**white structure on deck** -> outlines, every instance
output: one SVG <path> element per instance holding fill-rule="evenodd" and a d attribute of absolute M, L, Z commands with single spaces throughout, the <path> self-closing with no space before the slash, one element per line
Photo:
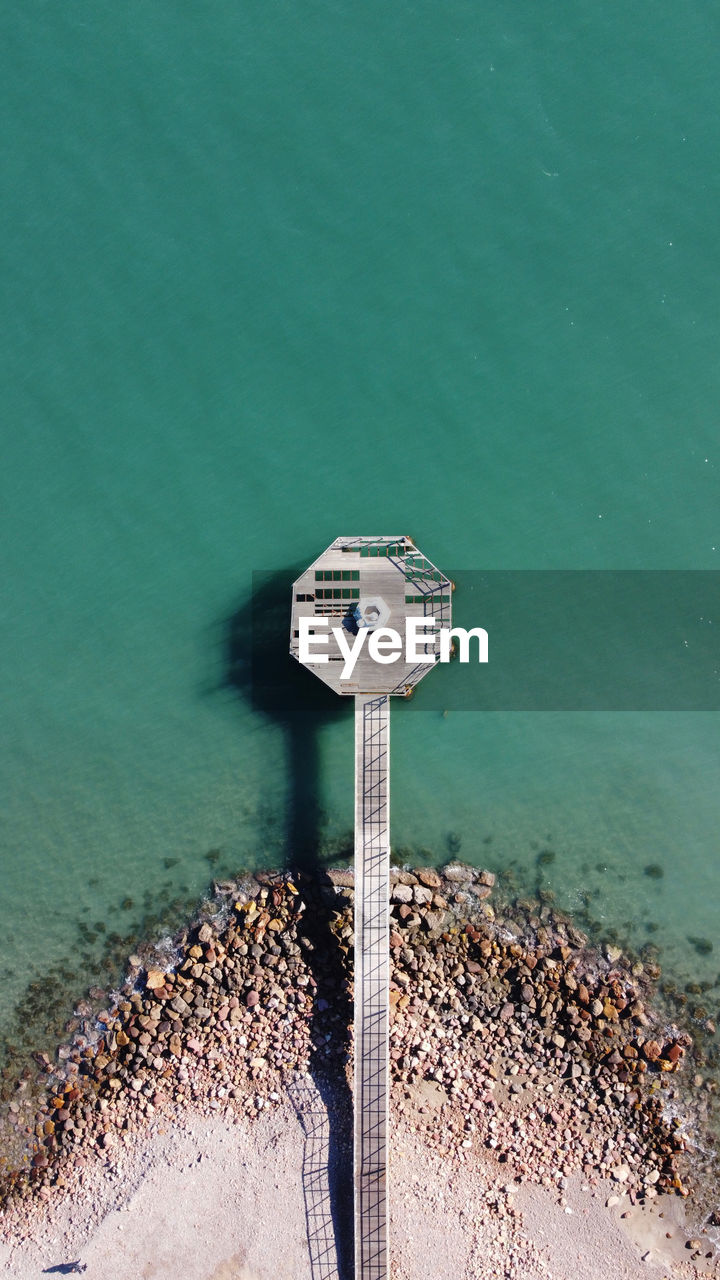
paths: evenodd
<path fill-rule="evenodd" d="M 452 583 L 405 536 L 339 537 L 294 583 L 290 652 L 299 659 L 300 618 L 328 618 L 328 643 L 322 647 L 329 660 L 307 664 L 312 671 L 338 693 L 355 697 L 355 847 L 354 1124 L 355 1247 L 355 1280 L 389 1280 L 387 1159 L 389 956 L 389 778 L 390 695 L 406 696 L 435 663 L 441 627 L 450 627 Z M 361 628 L 379 630 L 388 626 L 404 636 L 407 616 L 434 617 L 435 635 L 428 629 L 427 662 L 409 664 L 403 656 L 393 663 L 378 664 L 364 647 L 350 678 L 342 681 L 343 655 L 331 627 L 342 627 L 350 642 Z"/>

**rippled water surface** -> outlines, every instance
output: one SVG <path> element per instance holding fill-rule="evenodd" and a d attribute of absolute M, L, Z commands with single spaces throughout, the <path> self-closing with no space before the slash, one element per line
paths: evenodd
<path fill-rule="evenodd" d="M 253 569 L 280 572 L 314 557 L 338 533 L 409 532 L 443 568 L 713 569 L 718 566 L 717 153 L 718 17 L 710 3 L 682 9 L 664 0 L 647 14 L 590 5 L 419 4 L 275 3 L 252 10 L 221 1 L 190 14 L 165 3 L 56 6 L 10 0 L 0 13 L 2 77 L 9 102 L 0 260 L 5 296 L 0 532 L 2 645 L 2 1016 L 55 965 L 57 991 L 103 977 L 101 955 L 237 866 L 283 859 L 294 750 L 288 726 L 252 707 L 241 682 L 227 683 L 241 664 Z M 441 858 L 459 841 L 463 857 L 514 872 L 523 890 L 554 889 L 560 902 L 639 946 L 651 940 L 675 975 L 714 984 L 720 971 L 718 713 L 499 713 L 426 711 L 394 706 L 392 824 L 394 844 Z M 352 823 L 352 722 L 342 714 L 313 733 L 324 847 L 339 849 Z M 583 642 L 583 617 L 557 619 Z"/>

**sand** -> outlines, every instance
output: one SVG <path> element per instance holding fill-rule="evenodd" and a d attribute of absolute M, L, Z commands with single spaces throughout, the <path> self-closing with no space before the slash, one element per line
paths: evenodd
<path fill-rule="evenodd" d="M 8 1142 L 29 1144 L 33 1168 L 10 1183 L 10 1206 L 0 1218 L 0 1275 L 21 1279 L 67 1273 L 77 1259 L 88 1280 L 352 1280 L 352 1210 L 350 978 L 351 904 L 346 870 L 299 889 L 285 877 L 262 874 L 228 886 L 226 909 L 184 931 L 173 966 L 159 968 L 156 953 L 130 957 L 127 981 L 105 1009 L 79 1008 L 72 1042 L 58 1048 L 56 1064 L 40 1053 L 40 1100 L 22 1078 L 7 1117 Z M 720 1279 L 712 1249 L 714 1226 L 696 1236 L 684 1212 L 708 1216 L 685 1197 L 685 1149 L 697 1150 L 706 1113 L 682 1108 L 675 1082 L 692 1039 L 652 1015 L 647 966 L 624 967 L 617 947 L 599 952 L 551 911 L 518 924 L 488 903 L 490 873 L 457 865 L 441 876 L 431 869 L 394 872 L 391 1005 L 390 1228 L 392 1280 L 547 1280 Z M 475 912 L 474 922 L 453 916 L 449 904 Z M 674 1130 L 675 1107 L 685 1127 Z"/>
<path fill-rule="evenodd" d="M 303 1159 L 308 1157 L 308 1137 L 294 1105 L 286 1099 L 254 1119 L 210 1117 L 188 1112 L 173 1124 L 160 1120 L 113 1153 L 95 1152 L 82 1169 L 74 1171 L 64 1193 L 33 1209 L 30 1222 L 16 1208 L 5 1215 L 0 1253 L 0 1275 L 27 1280 L 81 1259 L 88 1280 L 350 1280 L 348 1269 L 339 1270 L 324 1177 L 309 1201 L 303 1183 Z M 442 1157 L 427 1136 L 439 1119 L 423 1094 L 400 1116 L 394 1116 L 391 1175 L 392 1280 L 467 1280 L 492 1277 L 529 1280 L 656 1280 L 719 1275 L 710 1259 L 691 1260 L 686 1244 L 683 1199 L 660 1195 L 650 1208 L 633 1208 L 615 1184 L 573 1176 L 562 1193 L 516 1177 L 482 1146 Z M 316 1130 L 314 1158 L 316 1168 L 325 1134 Z M 308 1236 L 308 1207 L 316 1229 Z"/>

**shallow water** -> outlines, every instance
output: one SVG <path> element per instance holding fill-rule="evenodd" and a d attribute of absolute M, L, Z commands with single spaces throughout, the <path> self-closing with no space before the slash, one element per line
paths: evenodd
<path fill-rule="evenodd" d="M 224 1 L 181 20 L 165 5 L 6 6 L 1 16 L 3 77 L 10 103 L 0 257 L 9 320 L 1 342 L 4 436 L 0 530 L 2 569 L 2 1017 L 27 986 L 63 958 L 79 979 L 103 976 L 97 958 L 107 933 L 130 934 L 173 900 L 201 893 L 211 875 L 284 858 L 290 753 L 287 732 L 228 684 L 227 619 L 248 608 L 252 570 L 282 570 L 312 558 L 340 532 L 409 531 L 437 564 L 449 568 L 716 568 L 718 559 L 717 367 L 717 17 L 707 4 L 683 13 L 666 1 L 648 19 L 587 4 L 541 14 L 532 5 L 366 6 L 279 3 L 250 15 Z M 716 713 L 424 713 L 393 708 L 393 842 L 445 857 L 449 831 L 460 837 L 462 855 L 500 870 L 515 862 L 521 888 L 552 887 L 560 901 L 639 946 L 651 939 L 679 978 L 717 979 L 718 950 L 700 955 L 688 937 L 718 939 L 718 717 Z M 317 731 L 323 840 L 341 839 L 352 823 L 350 721 L 342 716 Z"/>

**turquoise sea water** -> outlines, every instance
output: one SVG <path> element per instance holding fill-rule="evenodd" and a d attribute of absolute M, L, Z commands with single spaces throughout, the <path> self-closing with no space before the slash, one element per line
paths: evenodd
<path fill-rule="evenodd" d="M 9 2 L 0 13 L 0 56 L 6 103 L 0 266 L 4 295 L 0 533 L 2 644 L 1 1015 L 6 1021 L 27 984 L 61 961 L 95 981 L 92 957 L 108 933 L 126 934 L 172 899 L 202 892 L 211 875 L 283 858 L 289 753 L 285 732 L 225 685 L 227 619 L 248 605 L 252 570 L 280 570 L 314 558 L 338 533 L 410 532 L 434 562 L 448 569 L 555 568 L 713 569 L 720 565 L 717 318 L 720 22 L 709 2 L 679 8 L 664 0 L 646 14 L 588 4 L 344 3 L 215 4 L 187 12 L 168 5 Z M 550 887 L 575 911 L 588 899 L 593 918 L 639 945 L 652 939 L 673 974 L 715 982 L 720 968 L 719 744 L 717 713 L 428 713 L 393 708 L 393 842 L 445 856 L 449 831 L 461 836 L 463 855 L 501 871 L 515 860 L 520 885 Z M 341 837 L 352 824 L 352 734 L 346 715 L 318 733 L 324 837 Z M 699 955 L 688 936 L 715 940 L 715 951 Z"/>

